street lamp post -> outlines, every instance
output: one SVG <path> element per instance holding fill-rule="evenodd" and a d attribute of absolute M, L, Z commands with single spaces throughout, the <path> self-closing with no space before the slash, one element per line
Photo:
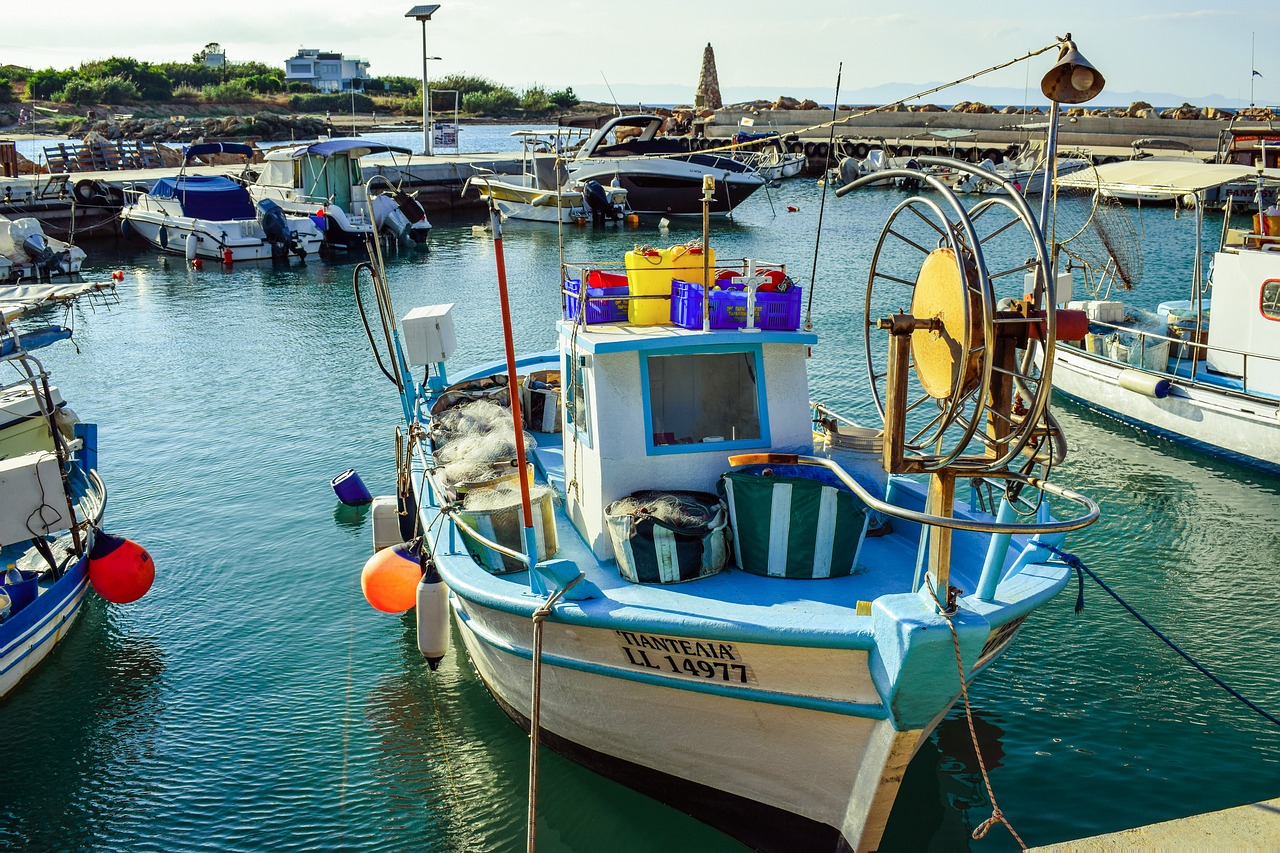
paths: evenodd
<path fill-rule="evenodd" d="M 432 150 L 430 128 L 430 109 L 428 67 L 428 61 L 431 57 L 427 57 L 426 42 L 426 24 L 434 13 L 440 8 L 439 4 L 414 6 L 404 17 L 417 19 L 422 25 L 423 79 L 422 97 L 423 105 L 423 142 L 424 154 L 431 156 Z"/>

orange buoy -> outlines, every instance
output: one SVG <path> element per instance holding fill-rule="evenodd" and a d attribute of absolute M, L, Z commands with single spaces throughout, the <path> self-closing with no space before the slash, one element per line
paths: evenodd
<path fill-rule="evenodd" d="M 417 597 L 417 588 L 422 576 L 421 562 L 406 543 L 401 543 L 376 552 L 365 564 L 361 573 L 361 587 L 367 601 L 377 610 L 390 613 L 402 613 L 414 607 Z"/>
<path fill-rule="evenodd" d="M 798 212 L 799 208 L 796 206 L 791 205 L 787 205 L 786 208 L 787 212 Z"/>
<path fill-rule="evenodd" d="M 89 556 L 89 579 L 97 594 L 109 602 L 120 604 L 130 603 L 143 597 L 154 581 L 155 569 L 153 560 L 144 548 L 133 541 L 98 531 Z"/>
<path fill-rule="evenodd" d="M 195 258 L 190 261 L 190 264 L 193 269 L 198 270 L 202 269 L 203 265 L 203 261 L 199 258 Z"/>
<path fill-rule="evenodd" d="M 123 270 L 116 270 L 112 272 L 111 277 L 113 280 L 120 281 L 124 280 L 124 274 Z"/>
<path fill-rule="evenodd" d="M 222 257 L 223 263 L 230 266 L 234 261 L 232 249 L 229 247 L 223 247 Z"/>

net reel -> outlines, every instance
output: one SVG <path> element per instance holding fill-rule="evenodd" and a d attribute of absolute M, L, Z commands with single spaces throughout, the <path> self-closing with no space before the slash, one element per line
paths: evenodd
<path fill-rule="evenodd" d="M 921 164 L 948 166 L 952 175 L 968 173 L 1003 187 L 1007 195 L 987 196 L 969 210 L 941 178 L 928 172 L 895 169 L 871 177 L 911 176 L 924 181 L 938 195 L 910 197 L 898 205 L 887 220 L 875 248 L 865 296 L 864 339 L 870 383 L 885 426 L 884 466 L 889 473 L 949 473 L 953 476 L 976 476 L 1004 471 L 1023 453 L 1039 465 L 1060 462 L 1061 442 L 1048 441 L 1056 430 L 1046 417 L 1050 395 L 1049 371 L 1058 330 L 1055 306 L 1058 296 L 1048 251 L 1032 211 L 1013 185 L 997 174 L 948 158 L 924 157 Z M 839 190 L 838 195 L 864 185 L 861 179 Z"/>

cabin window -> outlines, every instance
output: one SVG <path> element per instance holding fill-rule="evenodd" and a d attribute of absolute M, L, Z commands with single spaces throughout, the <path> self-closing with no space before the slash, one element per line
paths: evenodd
<path fill-rule="evenodd" d="M 566 380 L 562 390 L 564 400 L 566 424 L 573 432 L 579 441 L 590 448 L 591 444 L 588 394 L 585 383 L 585 371 L 581 357 L 566 354 L 563 375 Z"/>
<path fill-rule="evenodd" d="M 1260 305 L 1261 312 L 1266 319 L 1280 321 L 1280 280 L 1274 279 L 1264 282 L 1261 290 Z"/>
<path fill-rule="evenodd" d="M 745 351 L 650 354 L 642 356 L 644 388 L 647 396 L 646 421 L 649 453 L 654 454 L 692 452 L 729 447 L 758 447 L 767 444 L 767 418 L 761 416 L 764 411 L 762 359 L 759 348 Z"/>

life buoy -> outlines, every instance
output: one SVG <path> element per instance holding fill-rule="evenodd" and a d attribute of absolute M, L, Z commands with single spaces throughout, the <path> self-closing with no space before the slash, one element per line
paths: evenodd
<path fill-rule="evenodd" d="M 805 156 L 811 158 L 815 156 L 816 146 L 814 142 L 808 142 L 803 144 L 803 152 Z"/>
<path fill-rule="evenodd" d="M 88 204 L 98 191 L 98 186 L 97 182 L 91 179 L 83 179 L 78 181 L 74 184 L 73 191 L 76 201 L 82 204 Z"/>

